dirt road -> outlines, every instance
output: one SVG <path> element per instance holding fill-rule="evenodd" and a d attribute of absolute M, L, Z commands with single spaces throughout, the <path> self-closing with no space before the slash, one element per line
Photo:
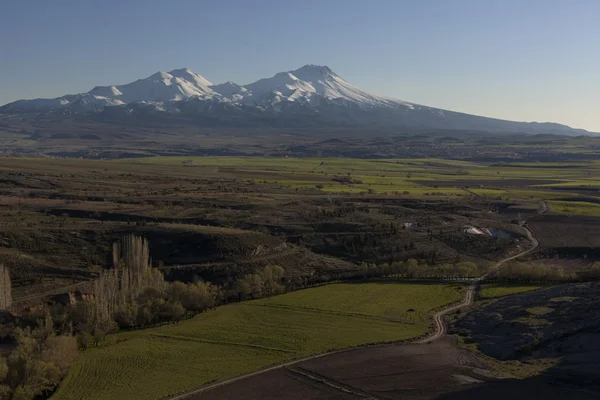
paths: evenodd
<path fill-rule="evenodd" d="M 534 250 L 539 246 L 539 242 L 533 235 L 532 231 L 524 224 L 522 228 L 526 229 L 527 235 L 533 245 L 530 248 L 524 251 L 512 256 L 499 261 L 493 268 L 476 281 L 471 284 L 468 289 L 463 303 L 443 310 L 437 313 L 434 317 L 434 321 L 436 325 L 436 332 L 431 336 L 425 339 L 417 341 L 416 343 L 429 343 L 444 336 L 446 332 L 446 326 L 443 319 L 444 316 L 465 307 L 469 306 L 473 303 L 474 293 L 478 285 L 480 285 L 482 280 L 486 278 L 490 274 L 498 269 L 503 265 L 508 262 L 528 254 Z M 546 207 L 543 207 L 542 212 L 546 212 Z"/>

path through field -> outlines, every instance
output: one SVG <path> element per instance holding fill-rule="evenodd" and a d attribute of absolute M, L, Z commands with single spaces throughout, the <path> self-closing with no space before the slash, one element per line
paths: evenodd
<path fill-rule="evenodd" d="M 446 326 L 443 319 L 445 315 L 447 315 L 462 308 L 469 306 L 473 303 L 474 293 L 478 285 L 480 285 L 482 280 L 490 274 L 501 267 L 508 262 L 528 254 L 534 250 L 539 246 L 539 242 L 533 235 L 532 231 L 524 224 L 522 228 L 526 229 L 527 235 L 533 245 L 530 248 L 524 251 L 512 256 L 499 261 L 494 268 L 489 271 L 469 286 L 463 303 L 443 310 L 437 313 L 434 318 L 436 326 L 436 331 L 432 336 L 416 342 L 421 344 L 428 343 L 442 337 L 446 332 Z M 544 213 L 547 208 L 543 208 Z"/>

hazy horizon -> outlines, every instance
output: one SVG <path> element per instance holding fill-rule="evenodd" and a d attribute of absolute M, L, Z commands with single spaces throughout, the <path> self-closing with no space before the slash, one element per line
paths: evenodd
<path fill-rule="evenodd" d="M 0 105 L 21 99 L 58 96 L 89 91 L 95 86 L 129 83 L 157 72 L 187 67 L 216 84 L 229 80 L 244 84 L 307 64 L 326 65 L 343 78 L 366 91 L 419 104 L 477 115 L 517 121 L 555 122 L 600 133 L 600 115 L 595 111 L 600 84 L 595 68 L 600 58 L 593 50 L 600 44 L 600 27 L 593 21 L 600 10 L 600 4 L 592 1 L 569 2 L 532 0 L 523 4 L 514 0 L 482 3 L 474 0 L 409 2 L 401 1 L 378 1 L 375 6 L 359 1 L 307 1 L 301 5 L 270 1 L 224 1 L 216 3 L 183 1 L 174 6 L 152 1 L 110 1 L 101 3 L 59 1 L 48 3 L 25 1 L 5 6 L 0 17 L 0 34 L 4 39 L 0 45 Z"/>

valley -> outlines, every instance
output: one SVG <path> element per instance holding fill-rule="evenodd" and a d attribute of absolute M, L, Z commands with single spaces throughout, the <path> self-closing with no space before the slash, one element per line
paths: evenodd
<path fill-rule="evenodd" d="M 575 286 L 596 278 L 593 206 L 600 167 L 594 160 L 565 163 L 482 162 L 437 158 L 375 159 L 266 157 L 166 157 L 101 160 L 41 158 L 0 158 L 2 223 L 0 261 L 10 269 L 13 286 L 13 313 L 29 320 L 42 314 L 41 303 L 49 304 L 54 313 L 94 298 L 95 282 L 109 270 L 112 245 L 128 234 L 147 239 L 154 269 L 161 271 L 167 283 L 206 281 L 218 288 L 218 307 L 171 322 L 112 333 L 80 354 L 53 399 L 100 398 L 159 398 L 200 388 L 295 359 L 336 350 L 376 345 L 322 358 L 328 364 L 338 358 L 361 369 L 387 354 L 381 342 L 403 342 L 429 337 L 436 329 L 432 314 L 462 302 L 473 279 L 488 274 L 473 306 L 447 313 L 449 334 L 460 334 L 460 339 L 445 338 L 431 349 L 441 346 L 448 357 L 427 365 L 442 372 L 438 394 L 536 376 L 556 365 L 548 356 L 535 360 L 495 360 L 482 342 L 478 350 L 454 342 L 481 340 L 462 326 L 472 319 L 487 318 L 493 300 L 538 293 L 557 283 Z M 425 389 L 391 391 L 385 378 L 377 388 L 349 382 L 322 369 L 317 358 L 264 373 L 277 382 L 256 394 L 268 397 L 272 387 L 302 395 L 308 389 L 317 397 L 336 398 L 337 386 L 362 393 L 429 398 L 434 393 Z M 239 281 L 270 266 L 282 267 L 282 295 L 239 293 Z M 199 398 L 245 393 L 266 378 L 257 376 L 196 393 Z M 390 345 L 395 353 L 383 365 L 429 359 L 415 345 Z M 527 254 L 533 243 L 523 223 L 533 232 L 540 245 Z M 518 257 L 496 272 L 497 260 Z M 158 365 L 169 365 L 167 376 Z M 568 228 L 570 235 L 557 234 Z M 469 362 L 457 365 L 466 356 Z"/>
<path fill-rule="evenodd" d="M 182 1 L 175 3 L 129 0 L 96 2 L 5 2 L 0 13 L 0 290 L 0 400 L 356 400 L 527 400 L 600 399 L 600 117 L 597 110 L 600 81 L 597 76 L 600 2 L 549 2 L 347 1 Z"/>

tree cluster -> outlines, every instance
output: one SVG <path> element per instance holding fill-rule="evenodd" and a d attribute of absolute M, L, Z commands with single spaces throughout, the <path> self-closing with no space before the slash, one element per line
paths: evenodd
<path fill-rule="evenodd" d="M 161 271 L 152 267 L 149 255 L 148 241 L 140 237 L 131 235 L 113 246 L 113 269 L 105 271 L 94 281 L 93 297 L 89 301 L 81 302 L 64 311 L 64 319 L 70 322 L 79 334 L 80 347 L 87 348 L 91 343 L 100 341 L 107 332 L 123 329 L 128 329 L 179 320 L 190 313 L 197 313 L 216 306 L 221 296 L 219 288 L 210 283 L 200 282 L 186 284 L 181 282 L 167 283 Z"/>
<path fill-rule="evenodd" d="M 235 296 L 240 300 L 274 295 L 283 291 L 282 281 L 285 271 L 281 266 L 267 266 L 258 272 L 246 275 L 229 285 L 226 294 L 224 288 L 211 283 L 199 281 L 191 283 L 175 282 L 167 282 L 160 270 L 152 268 L 149 253 L 148 242 L 140 237 L 129 235 L 113 246 L 113 268 L 105 271 L 95 280 L 93 294 L 90 299 L 62 309 L 55 310 L 54 318 L 65 326 L 72 326 L 77 334 L 80 347 L 84 349 L 103 340 L 106 333 L 122 329 L 133 329 L 153 325 L 178 321 L 185 317 L 211 309 Z"/>
<path fill-rule="evenodd" d="M 51 316 L 47 313 L 44 318 L 39 320 L 36 327 L 23 329 L 19 328 L 15 329 L 13 333 L 17 346 L 6 360 L 0 356 L 0 400 L 29 400 L 54 391 L 62 379 L 67 373 L 70 366 L 78 357 L 78 348 L 76 339 L 68 332 L 61 335 L 56 335 Z"/>
<path fill-rule="evenodd" d="M 544 283 L 567 282 L 579 280 L 583 277 L 574 273 L 566 273 L 563 268 L 557 267 L 553 267 L 541 264 L 528 264 L 516 262 L 513 262 L 501 268 L 493 274 L 489 279 L 501 281 L 513 281 L 529 283 Z"/>
<path fill-rule="evenodd" d="M 452 264 L 445 264 L 429 265 L 424 262 L 420 262 L 414 259 L 409 259 L 405 262 L 400 261 L 389 264 L 387 263 L 378 265 L 365 263 L 362 264 L 362 275 L 367 278 L 380 277 L 414 278 L 441 279 L 447 279 L 472 278 L 481 276 L 485 271 L 472 262 L 459 262 Z"/>
<path fill-rule="evenodd" d="M 234 293 L 237 295 L 240 301 L 247 298 L 256 298 L 275 295 L 280 293 L 284 290 L 284 286 L 281 283 L 285 271 L 282 267 L 268 265 L 260 273 L 250 274 L 244 276 L 240 278 L 234 283 L 233 288 Z"/>

